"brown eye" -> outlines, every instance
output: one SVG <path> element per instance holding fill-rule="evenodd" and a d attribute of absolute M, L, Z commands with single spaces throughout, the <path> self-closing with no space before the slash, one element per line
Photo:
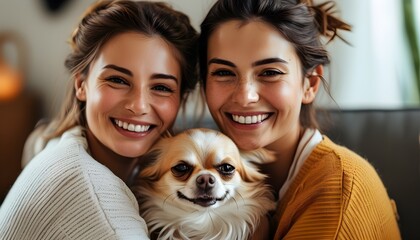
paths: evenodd
<path fill-rule="evenodd" d="M 230 72 L 232 71 L 226 70 L 217 70 L 212 72 L 211 71 L 211 76 L 216 76 L 220 77 L 229 76 L 234 76 L 234 73 Z"/>
<path fill-rule="evenodd" d="M 180 163 L 171 168 L 171 170 L 175 177 L 180 177 L 189 173 L 192 171 L 192 166 L 184 162 Z"/>
<path fill-rule="evenodd" d="M 106 79 L 106 80 L 112 83 L 119 84 L 123 84 L 128 85 L 128 84 L 126 80 L 120 77 L 116 76 L 112 76 L 107 78 Z"/>
<path fill-rule="evenodd" d="M 269 77 L 274 76 L 283 75 L 284 73 L 278 70 L 268 70 L 264 71 L 264 72 L 260 74 L 260 76 L 264 76 Z"/>
<path fill-rule="evenodd" d="M 155 86 L 151 89 L 158 91 L 165 92 L 169 92 L 171 93 L 175 91 L 170 88 L 164 85 L 156 85 L 158 86 Z"/>
<path fill-rule="evenodd" d="M 235 171 L 235 167 L 231 166 L 233 165 L 227 164 L 222 164 L 217 167 L 218 172 L 223 175 L 232 175 Z"/>

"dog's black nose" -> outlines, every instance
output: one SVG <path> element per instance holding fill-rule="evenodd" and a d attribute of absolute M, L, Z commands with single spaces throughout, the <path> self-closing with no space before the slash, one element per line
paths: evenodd
<path fill-rule="evenodd" d="M 201 189 L 206 190 L 213 188 L 215 185 L 215 179 L 213 175 L 209 174 L 203 174 L 199 176 L 198 176 L 196 180 L 197 187 Z"/>

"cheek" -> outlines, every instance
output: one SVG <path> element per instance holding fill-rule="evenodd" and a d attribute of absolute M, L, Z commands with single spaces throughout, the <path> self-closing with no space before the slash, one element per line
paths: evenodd
<path fill-rule="evenodd" d="M 218 108 L 222 106 L 225 101 L 226 97 L 227 99 L 228 94 L 226 90 L 219 87 L 217 87 L 213 84 L 208 84 L 206 87 L 205 95 L 207 104 L 209 108 L 210 111 L 213 112 L 217 110 Z"/>
<path fill-rule="evenodd" d="M 106 112 L 115 107 L 117 101 L 118 101 L 119 97 L 118 95 L 111 91 L 107 91 L 106 89 L 96 89 L 98 90 L 89 91 L 87 97 L 86 102 L 87 108 L 91 108 L 88 112 L 92 111 L 97 112 Z"/>
<path fill-rule="evenodd" d="M 271 102 L 275 105 L 279 106 L 292 105 L 300 105 L 302 95 L 300 89 L 296 86 L 295 86 L 288 84 L 280 84 L 276 87 L 272 86 L 268 86 L 263 89 L 262 92 L 264 92 L 266 97 L 271 98 L 270 102 Z"/>
<path fill-rule="evenodd" d="M 154 107 L 159 117 L 167 127 L 173 124 L 177 115 L 180 105 L 180 99 L 178 98 L 175 98 L 171 99 L 167 99 L 160 101 L 153 101 L 151 102 L 155 102 Z"/>
<path fill-rule="evenodd" d="M 170 171 L 167 171 L 163 176 L 159 176 L 161 180 L 156 181 L 156 183 L 152 183 L 152 186 L 155 186 L 154 190 L 156 191 L 156 194 L 161 195 L 168 196 L 173 194 L 177 192 L 179 186 L 185 184 L 185 183 L 180 181 L 173 176 Z"/>

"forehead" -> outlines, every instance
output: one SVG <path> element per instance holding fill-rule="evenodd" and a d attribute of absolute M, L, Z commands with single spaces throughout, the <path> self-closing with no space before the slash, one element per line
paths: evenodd
<path fill-rule="evenodd" d="M 224 23 L 217 27 L 210 37 L 208 44 L 208 58 L 215 58 L 213 57 L 232 59 L 247 59 L 253 61 L 270 57 L 280 57 L 287 61 L 291 61 L 297 58 L 293 45 L 283 37 L 281 33 L 272 26 L 262 21 L 254 20 L 248 22 L 244 22 L 237 20 L 233 20 Z"/>
<path fill-rule="evenodd" d="M 160 72 L 172 71 L 179 72 L 180 70 L 180 63 L 176 49 L 159 36 L 157 35 L 150 36 L 135 32 L 124 32 L 116 35 L 109 39 L 99 50 L 95 62 L 117 63 L 120 65 L 135 69 L 140 65 L 147 69 L 153 69 Z"/>

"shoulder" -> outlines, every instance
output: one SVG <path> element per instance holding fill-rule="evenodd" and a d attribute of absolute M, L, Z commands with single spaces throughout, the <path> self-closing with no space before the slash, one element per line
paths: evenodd
<path fill-rule="evenodd" d="M 341 220 L 338 235 L 342 236 L 347 233 L 351 233 L 352 238 L 358 239 L 368 236 L 381 239 L 392 236 L 392 239 L 400 239 L 399 231 L 397 222 L 398 216 L 397 211 L 393 202 L 389 197 L 386 188 L 374 167 L 365 159 L 345 147 L 335 144 L 325 136 L 324 141 L 319 145 L 319 149 L 325 150 L 325 158 L 339 166 L 342 177 L 341 188 Z M 359 224 L 363 224 L 362 228 Z"/>
<path fill-rule="evenodd" d="M 361 238 L 368 235 L 374 238 L 382 238 L 386 236 L 393 236 L 393 239 L 399 239 L 399 232 L 397 222 L 398 215 L 395 206 L 390 198 L 384 185 L 380 177 L 375 169 L 368 161 L 347 148 L 335 144 L 325 136 L 323 141 L 318 148 L 330 149 L 325 152 L 325 160 L 336 163 L 334 165 L 339 166 L 342 181 L 340 194 L 341 204 L 341 220 L 338 234 L 352 233 L 353 238 Z M 363 223 L 362 229 L 358 224 Z"/>
<path fill-rule="evenodd" d="M 308 159 L 308 164 L 322 165 L 322 168 L 328 169 L 330 171 L 339 173 L 342 175 L 343 181 L 348 181 L 354 183 L 354 180 L 360 184 L 370 184 L 376 182 L 382 184 L 382 182 L 373 166 L 366 160 L 353 151 L 345 147 L 334 143 L 327 137 L 323 135 L 323 140 L 314 150 L 311 155 Z"/>
<path fill-rule="evenodd" d="M 12 217 L 11 222 L 27 221 L 31 225 L 43 225 L 36 228 L 50 231 L 58 226 L 68 235 L 78 238 L 79 231 L 74 229 L 83 229 L 87 226 L 95 226 L 84 232 L 87 234 L 97 231 L 100 237 L 121 236 L 148 236 L 144 221 L 139 215 L 137 203 L 134 196 L 122 180 L 113 174 L 109 169 L 92 158 L 87 151 L 86 140 L 77 128 L 72 131 L 68 131 L 61 137 L 50 143 L 25 167 L 5 201 L 8 206 L 1 209 L 4 213 L 18 205 L 21 206 L 18 214 Z M 40 221 L 47 218 L 56 220 L 46 225 Z"/>
<path fill-rule="evenodd" d="M 82 176 L 84 169 L 84 161 L 94 161 L 87 152 L 86 139 L 80 134 L 81 130 L 79 128 L 75 128 L 70 131 L 65 132 L 60 138 L 50 140 L 42 150 L 24 167 L 22 172 L 17 180 L 19 182 L 23 178 L 34 179 L 33 184 L 40 186 L 47 184 L 50 187 L 59 185 L 64 183 L 63 180 L 70 178 L 76 174 Z"/>
<path fill-rule="evenodd" d="M 302 166 L 295 180 L 287 193 L 280 203 L 277 213 L 280 219 L 276 236 L 284 236 L 288 234 L 296 234 L 306 237 L 304 229 L 310 224 L 315 227 L 312 236 L 324 236 L 328 233 L 332 237 L 351 232 L 351 238 L 359 239 L 358 234 L 372 234 L 377 237 L 388 234 L 398 236 L 398 228 L 393 209 L 385 188 L 376 171 L 368 161 L 345 147 L 336 144 L 324 136 L 322 141 L 315 148 Z"/>
<path fill-rule="evenodd" d="M 292 196 L 300 202 L 308 201 L 317 202 L 328 203 L 330 210 L 332 205 L 336 206 L 336 213 L 340 215 L 345 213 L 352 208 L 368 203 L 374 206 L 379 202 L 384 202 L 387 207 L 391 205 L 387 192 L 377 172 L 369 162 L 354 152 L 345 147 L 333 143 L 328 137 L 324 136 L 322 140 L 311 153 L 302 166 L 291 188 L 290 197 Z M 367 210 L 371 212 L 372 208 Z"/>
<path fill-rule="evenodd" d="M 43 158 L 49 154 L 57 154 L 61 153 L 64 155 L 68 155 L 67 151 L 62 151 L 64 147 L 72 151 L 77 151 L 79 146 L 87 150 L 87 142 L 84 136 L 84 129 L 80 126 L 76 126 L 66 131 L 60 136 L 46 141 L 45 136 L 49 134 L 52 131 L 50 126 L 45 124 L 40 124 L 29 136 L 26 141 L 24 147 L 22 154 L 22 159 L 21 163 L 23 168 L 33 159 L 40 153 L 45 152 Z"/>
<path fill-rule="evenodd" d="M 63 206 L 78 198 L 81 189 L 85 189 L 90 182 L 86 175 L 83 161 L 93 161 L 82 145 L 76 141 L 68 140 L 64 136 L 59 139 L 54 140 L 54 145 L 51 141 L 48 147 L 45 148 L 30 161 L 25 167 L 15 182 L 6 199 L 7 202 L 11 197 L 24 206 L 27 204 L 33 205 L 33 209 L 27 211 L 40 211 L 42 207 L 44 210 L 50 208 L 52 209 L 58 206 Z M 56 210 L 55 214 L 61 214 L 64 208 Z"/>

